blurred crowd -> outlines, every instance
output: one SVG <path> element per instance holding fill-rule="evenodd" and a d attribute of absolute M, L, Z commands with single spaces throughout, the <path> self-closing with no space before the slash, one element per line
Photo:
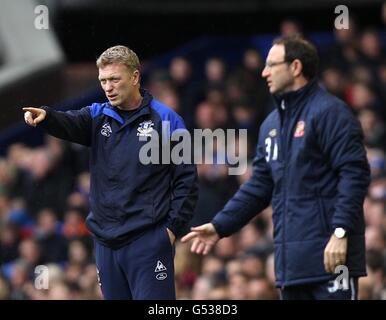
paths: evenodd
<path fill-rule="evenodd" d="M 87 148 L 46 136 L 45 144 L 35 148 L 17 142 L 8 148 L 6 156 L 0 159 L 0 299 L 102 299 L 92 250 L 93 241 L 85 225 L 88 208 L 89 181 L 88 165 L 89 157 Z M 359 299 L 386 299 L 386 139 L 386 58 L 379 31 L 375 29 L 360 29 L 355 26 L 355 20 L 350 20 L 350 29 L 334 30 L 335 44 L 321 49 L 320 84 L 346 102 L 357 116 L 363 128 L 368 158 L 371 167 L 372 179 L 365 205 L 367 265 L 368 276 L 360 279 Z M 266 85 L 260 75 L 266 59 L 255 47 L 244 51 L 242 61 L 230 63 L 222 57 L 208 57 L 202 71 L 195 69 L 187 57 L 174 57 L 167 69 L 154 70 L 146 77 L 144 85 L 156 98 L 173 108 L 183 116 L 188 128 L 223 128 L 248 129 L 248 148 L 246 154 L 250 163 L 255 150 L 259 127 L 265 117 L 274 107 Z M 278 299 L 279 295 L 274 283 L 271 208 L 267 208 L 236 234 L 219 241 L 212 253 L 204 257 L 191 254 L 189 245 L 177 241 L 175 262 L 177 299 Z M 251 173 L 250 164 L 246 173 L 239 176 L 230 176 L 225 164 L 199 164 L 198 169 L 200 187 L 198 204 L 191 226 L 210 221 Z M 39 265 L 47 266 L 49 281 L 48 289 L 36 290 L 39 274 L 35 268 Z M 301 25 L 293 20 L 285 20 L 281 26 L 281 34 L 302 33 Z"/>

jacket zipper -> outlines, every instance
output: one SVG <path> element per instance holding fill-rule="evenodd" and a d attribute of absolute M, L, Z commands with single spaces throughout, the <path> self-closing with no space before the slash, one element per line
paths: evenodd
<path fill-rule="evenodd" d="M 283 113 L 283 125 L 281 129 L 282 147 L 282 160 L 284 164 L 283 186 L 284 186 L 284 200 L 283 223 L 283 258 L 282 262 L 283 266 L 283 284 L 286 282 L 286 267 L 285 269 L 286 261 L 286 243 L 285 239 L 286 231 L 286 226 L 287 204 L 287 188 L 286 184 L 287 178 L 287 158 L 286 160 L 287 152 L 287 136 L 289 117 L 289 110 L 285 107 L 285 102 L 283 99 L 282 103 Z M 286 287 L 282 284 L 282 290 Z"/>

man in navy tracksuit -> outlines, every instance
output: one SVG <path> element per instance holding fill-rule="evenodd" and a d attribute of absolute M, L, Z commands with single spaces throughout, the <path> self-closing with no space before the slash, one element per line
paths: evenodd
<path fill-rule="evenodd" d="M 184 129 L 183 120 L 173 110 L 156 100 L 146 91 L 140 88 L 140 66 L 138 58 L 133 51 L 123 46 L 116 46 L 106 50 L 97 60 L 100 83 L 109 101 L 105 103 L 95 103 L 80 110 L 64 112 L 55 111 L 47 107 L 35 108 L 24 108 L 26 122 L 33 126 L 38 125 L 54 136 L 91 147 L 90 172 L 91 176 L 90 206 L 91 210 L 86 222 L 95 239 L 95 252 L 97 269 L 102 291 L 105 299 L 175 299 L 174 274 L 174 242 L 186 223 L 191 219 L 197 198 L 197 179 L 195 166 L 191 164 L 145 164 L 139 157 L 141 149 L 156 132 L 164 139 L 162 122 L 167 123 L 170 133 L 178 129 Z"/>
<path fill-rule="evenodd" d="M 272 202 L 273 212 L 276 287 L 281 287 L 282 299 L 356 299 L 358 277 L 366 275 L 363 204 L 369 182 L 369 168 L 362 140 L 362 132 L 358 121 L 344 103 L 321 88 L 316 81 L 318 58 L 316 50 L 312 44 L 298 37 L 279 39 L 275 41 L 268 55 L 262 75 L 266 80 L 278 107 L 267 117 L 260 130 L 256 156 L 253 165 L 253 175 L 214 218 L 212 222 L 192 229 L 182 240 L 193 239 L 192 252 L 207 254 L 218 240 L 237 231 Z"/>

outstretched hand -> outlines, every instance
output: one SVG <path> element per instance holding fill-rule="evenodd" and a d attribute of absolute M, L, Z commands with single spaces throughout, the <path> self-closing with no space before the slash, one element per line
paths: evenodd
<path fill-rule="evenodd" d="M 31 107 L 25 107 L 24 106 L 23 111 L 25 111 L 24 115 L 24 119 L 27 124 L 34 127 L 44 120 L 46 116 L 46 111 L 43 109 Z"/>
<path fill-rule="evenodd" d="M 207 255 L 220 238 L 215 229 L 212 223 L 208 223 L 197 227 L 192 227 L 191 232 L 184 236 L 181 241 L 185 243 L 193 239 L 191 247 L 191 252 L 199 254 Z"/>

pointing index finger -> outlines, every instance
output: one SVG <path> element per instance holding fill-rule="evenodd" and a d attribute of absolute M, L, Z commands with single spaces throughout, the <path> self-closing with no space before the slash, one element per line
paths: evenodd
<path fill-rule="evenodd" d="M 182 242 L 186 242 L 196 237 L 197 237 L 198 233 L 194 231 L 192 232 L 191 232 L 184 236 L 181 240 Z"/>

